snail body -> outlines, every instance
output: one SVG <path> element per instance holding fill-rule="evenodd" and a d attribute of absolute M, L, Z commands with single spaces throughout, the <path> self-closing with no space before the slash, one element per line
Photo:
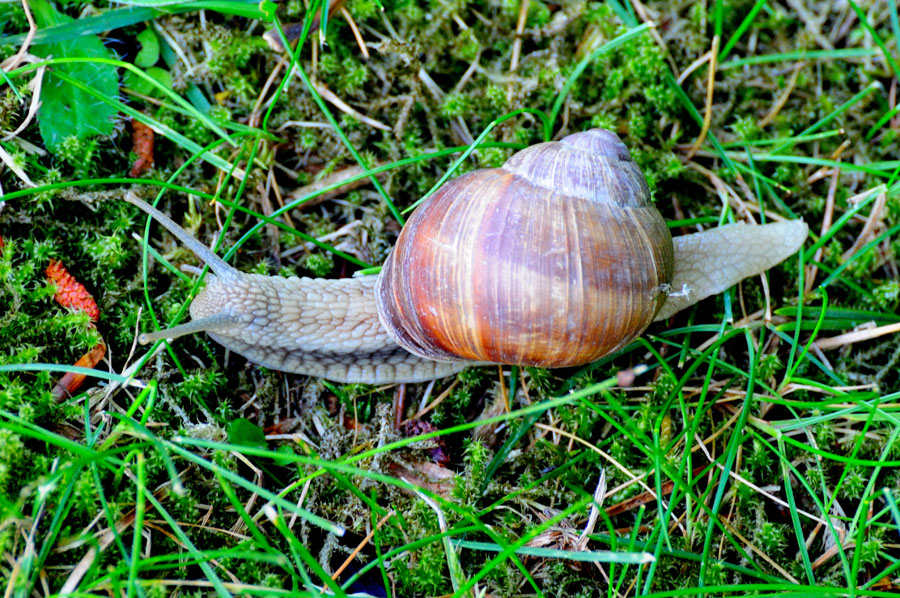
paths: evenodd
<path fill-rule="evenodd" d="M 126 200 L 151 215 L 208 265 L 212 271 L 205 277 L 206 285 L 196 296 L 190 306 L 191 321 L 168 329 L 142 334 L 138 340 L 143 343 L 204 331 L 218 343 L 260 365 L 274 369 L 346 382 L 420 381 L 446 376 L 464 369 L 467 364 L 441 362 L 413 355 L 395 343 L 378 319 L 374 293 L 376 277 L 333 279 L 267 276 L 243 273 L 228 264 L 165 215 L 133 194 L 127 193 Z"/>
<path fill-rule="evenodd" d="M 502 168 L 476 171 L 451 180 L 421 205 L 404 228 L 379 277 L 332 280 L 272 277 L 241 273 L 190 236 L 173 221 L 129 192 L 125 198 L 161 222 L 214 271 L 190 306 L 192 321 L 174 328 L 141 335 L 141 343 L 203 331 L 225 347 L 269 368 L 347 382 L 387 383 L 420 381 L 449 375 L 475 363 L 501 363 L 555 367 L 581 365 L 618 350 L 641 334 L 649 324 L 767 269 L 794 253 L 806 239 L 807 226 L 798 220 L 762 226 L 733 225 L 672 239 L 660 214 L 649 201 L 646 182 L 616 134 L 597 129 L 529 147 L 512 156 Z M 670 289 L 691 291 L 670 295 Z"/>

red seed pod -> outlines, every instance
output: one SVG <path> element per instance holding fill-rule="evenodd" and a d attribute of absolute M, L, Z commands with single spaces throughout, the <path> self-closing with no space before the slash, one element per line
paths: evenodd
<path fill-rule="evenodd" d="M 135 161 L 128 175 L 134 178 L 138 177 L 153 166 L 154 162 L 153 149 L 154 151 L 154 132 L 150 127 L 133 118 L 131 122 L 133 134 L 133 152 L 138 156 L 138 160 Z"/>
<path fill-rule="evenodd" d="M 64 307 L 82 311 L 88 314 L 93 323 L 99 320 L 99 309 L 94 299 L 81 283 L 69 274 L 60 261 L 52 259 L 45 272 L 49 281 L 56 285 L 57 289 L 54 299 Z"/>

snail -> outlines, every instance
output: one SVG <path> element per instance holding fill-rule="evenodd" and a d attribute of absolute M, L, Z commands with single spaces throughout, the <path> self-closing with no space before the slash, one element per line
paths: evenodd
<path fill-rule="evenodd" d="M 211 268 L 206 284 L 190 305 L 191 321 L 169 329 L 140 335 L 143 343 L 204 331 L 219 343 L 252 361 L 273 369 L 348 382 L 384 383 L 421 381 L 451 375 L 474 363 L 497 363 L 559 367 L 586 364 L 623 347 L 640 335 L 649 325 L 753 275 L 761 273 L 796 252 L 807 237 L 807 226 L 800 220 L 757 226 L 735 224 L 672 239 L 660 213 L 650 204 L 647 183 L 622 142 L 613 132 L 596 129 L 526 148 L 512 156 L 501 168 L 472 171 L 445 184 L 416 210 L 402 231 L 379 276 L 332 280 L 245 274 L 229 265 L 160 212 L 129 192 L 126 199 L 156 219 Z"/>

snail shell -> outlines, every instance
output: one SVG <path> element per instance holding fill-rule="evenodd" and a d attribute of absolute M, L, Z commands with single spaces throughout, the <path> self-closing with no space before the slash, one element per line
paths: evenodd
<path fill-rule="evenodd" d="M 674 259 L 672 238 L 659 212 L 649 202 L 649 191 L 644 178 L 623 143 L 610 131 L 598 129 L 571 135 L 558 142 L 541 143 L 516 153 L 501 168 L 475 171 L 448 182 L 418 208 L 404 228 L 375 288 L 380 319 L 396 342 L 411 353 L 436 360 L 468 360 L 549 367 L 571 366 L 591 362 L 624 346 L 642 333 L 663 305 L 673 275 Z"/>

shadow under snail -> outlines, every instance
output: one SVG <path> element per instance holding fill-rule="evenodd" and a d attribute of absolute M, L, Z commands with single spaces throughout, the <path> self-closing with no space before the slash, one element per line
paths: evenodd
<path fill-rule="evenodd" d="M 190 305 L 191 321 L 173 328 L 141 335 L 142 344 L 205 330 L 214 340 L 251 361 L 273 369 L 346 382 L 384 383 L 421 381 L 449 375 L 477 362 L 558 367 L 582 365 L 618 350 L 640 335 L 651 324 L 781 262 L 802 247 L 808 227 L 800 220 L 758 226 L 735 224 L 672 239 L 661 215 L 650 202 L 647 183 L 618 136 L 598 128 L 529 147 L 513 155 L 502 168 L 477 170 L 449 181 L 420 206 L 405 225 L 379 276 L 332 280 L 247 274 L 236 270 L 153 207 L 128 192 L 127 200 L 155 218 L 211 268 L 205 285 Z"/>

